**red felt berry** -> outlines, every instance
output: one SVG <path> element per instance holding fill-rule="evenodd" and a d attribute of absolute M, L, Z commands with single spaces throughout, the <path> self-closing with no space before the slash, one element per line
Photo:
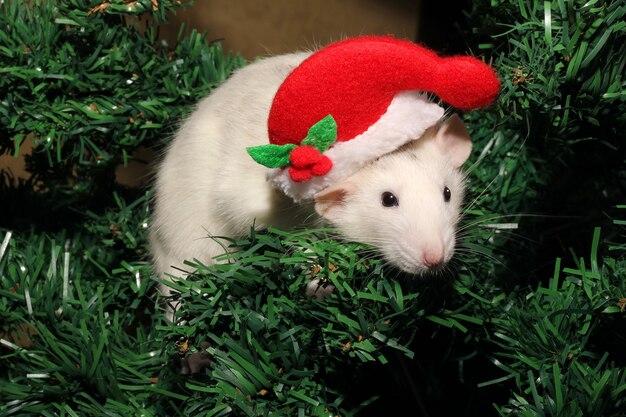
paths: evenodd
<path fill-rule="evenodd" d="M 290 176 L 293 181 L 299 183 L 309 181 L 312 177 L 311 169 L 307 167 L 308 168 L 298 168 L 291 165 L 288 170 Z"/>
<path fill-rule="evenodd" d="M 322 159 L 322 155 L 319 150 L 311 146 L 305 145 L 307 146 L 301 146 L 295 149 L 291 152 L 289 157 L 290 161 L 292 167 L 300 168 L 304 168 L 313 165 L 318 162 Z"/>
<path fill-rule="evenodd" d="M 311 167 L 311 171 L 312 175 L 318 176 L 322 176 L 328 173 L 331 169 L 333 165 L 332 161 L 325 155 L 322 155 L 322 158 L 316 163 Z"/>

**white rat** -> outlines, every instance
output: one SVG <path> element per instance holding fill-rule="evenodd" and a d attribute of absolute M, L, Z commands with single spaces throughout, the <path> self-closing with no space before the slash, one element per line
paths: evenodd
<path fill-rule="evenodd" d="M 266 180 L 267 168 L 254 162 L 244 149 L 267 143 L 267 118 L 274 95 L 286 76 L 310 54 L 296 53 L 259 60 L 241 69 L 203 100 L 184 123 L 171 143 L 157 172 L 154 210 L 150 232 L 151 250 L 157 274 L 180 276 L 184 260 L 196 259 L 207 264 L 224 252 L 224 246 L 210 236 L 240 237 L 247 235 L 252 224 L 261 229 L 269 226 L 284 229 L 300 225 L 331 224 L 347 239 L 375 245 L 389 263 L 409 273 L 420 274 L 445 264 L 453 256 L 455 245 L 455 227 L 458 221 L 465 188 L 460 168 L 469 156 L 472 145 L 465 126 L 456 115 L 428 129 L 422 136 L 394 151 L 366 164 L 354 174 L 318 192 L 311 203 L 296 203 Z M 168 287 L 163 287 L 162 292 L 169 294 Z"/>

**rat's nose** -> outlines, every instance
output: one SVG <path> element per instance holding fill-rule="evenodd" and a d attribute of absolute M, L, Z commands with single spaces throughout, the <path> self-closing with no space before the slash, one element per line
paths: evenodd
<path fill-rule="evenodd" d="M 429 250 L 424 252 L 422 259 L 422 263 L 428 268 L 434 268 L 440 266 L 444 263 L 444 258 L 443 251 Z"/>

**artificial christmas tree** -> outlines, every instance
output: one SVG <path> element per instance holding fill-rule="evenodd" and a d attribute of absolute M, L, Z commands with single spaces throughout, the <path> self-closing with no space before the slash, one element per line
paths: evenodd
<path fill-rule="evenodd" d="M 0 148 L 15 154 L 25 139 L 36 143 L 28 165 L 33 178 L 19 183 L 3 172 L 0 235 L 0 415 L 342 415 L 379 415 L 408 407 L 413 415 L 624 416 L 626 386 L 624 345 L 626 341 L 626 243 L 624 231 L 625 150 L 625 7 L 618 1 L 472 2 L 465 30 L 468 49 L 492 63 L 504 85 L 491 111 L 465 115 L 475 146 L 466 171 L 470 189 L 457 251 L 449 276 L 422 280 L 403 276 L 385 266 L 366 246 L 327 239 L 328 231 L 263 232 L 235 242 L 223 241 L 241 248 L 229 263 L 208 267 L 189 260 L 189 269 L 198 269 L 187 280 L 172 283 L 182 304 L 179 327 L 167 324 L 157 302 L 156 283 L 147 258 L 145 236 L 150 220 L 150 191 L 129 189 L 113 182 L 115 166 L 139 146 L 160 148 L 189 107 L 242 63 L 194 33 L 171 49 L 158 44 L 155 30 L 176 2 L 59 0 L 31 5 L 6 0 L 0 7 L 2 77 L 0 81 Z M 335 294 L 323 301 L 307 298 L 301 289 L 312 275 L 336 287 Z M 132 19 L 153 16 L 144 34 Z"/>

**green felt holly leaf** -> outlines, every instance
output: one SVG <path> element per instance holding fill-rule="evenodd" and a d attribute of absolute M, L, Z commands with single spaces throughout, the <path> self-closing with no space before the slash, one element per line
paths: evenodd
<path fill-rule="evenodd" d="M 292 150 L 298 146 L 291 144 L 281 145 L 269 144 L 268 145 L 264 145 L 246 148 L 247 152 L 256 162 L 269 168 L 277 168 L 289 165 L 289 156 Z"/>
<path fill-rule="evenodd" d="M 306 138 L 302 141 L 302 145 L 309 145 L 315 147 L 321 152 L 326 151 L 337 139 L 337 124 L 332 115 L 329 115 L 324 118 L 312 126 L 309 130 Z"/>

